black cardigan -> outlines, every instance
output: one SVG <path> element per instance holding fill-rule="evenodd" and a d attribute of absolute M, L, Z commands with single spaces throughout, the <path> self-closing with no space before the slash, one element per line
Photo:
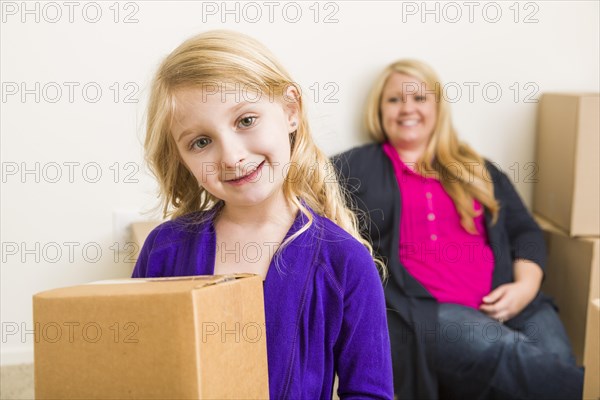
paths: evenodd
<path fill-rule="evenodd" d="M 388 323 L 392 348 L 395 393 L 399 399 L 439 399 L 437 379 L 434 372 L 435 358 L 431 345 L 437 324 L 437 302 L 425 288 L 409 274 L 400 262 L 398 254 L 401 208 L 401 197 L 392 163 L 384 152 L 381 144 L 367 144 L 333 157 L 333 162 L 339 177 L 340 183 L 346 190 L 348 202 L 354 209 L 358 208 L 362 234 L 372 242 L 375 253 L 385 261 L 390 275 L 384 286 L 388 311 Z M 493 182 L 495 198 L 501 203 L 497 222 L 492 225 L 490 215 L 486 210 L 485 217 L 489 242 L 494 254 L 493 288 L 513 280 L 513 260 L 519 258 L 532 260 L 544 270 L 546 253 L 542 232 L 525 207 L 507 176 L 487 161 L 486 166 Z M 516 318 L 525 318 L 536 310 L 541 303 L 551 300 L 540 293 Z"/>

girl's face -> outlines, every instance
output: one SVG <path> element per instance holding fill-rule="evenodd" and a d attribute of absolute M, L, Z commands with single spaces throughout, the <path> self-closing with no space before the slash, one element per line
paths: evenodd
<path fill-rule="evenodd" d="M 380 107 L 383 130 L 393 146 L 399 149 L 424 151 L 435 126 L 437 117 L 437 109 L 436 98 L 432 88 L 426 87 L 425 83 L 411 76 L 395 72 L 389 76 L 383 89 Z"/>
<path fill-rule="evenodd" d="M 241 93 L 223 92 L 205 92 L 200 89 L 191 88 L 179 91 L 176 96 L 177 107 L 171 131 L 182 160 L 201 186 L 212 195 L 230 205 L 247 206 L 257 205 L 274 196 L 280 194 L 290 160 L 290 147 L 289 134 L 296 130 L 297 114 L 295 103 L 291 103 L 285 100 L 275 101 L 263 94 L 258 101 L 245 101 Z"/>

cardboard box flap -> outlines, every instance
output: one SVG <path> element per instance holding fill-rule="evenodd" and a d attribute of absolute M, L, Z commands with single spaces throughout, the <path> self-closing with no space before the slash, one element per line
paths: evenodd
<path fill-rule="evenodd" d="M 568 236 L 568 232 L 564 229 L 561 228 L 544 217 L 536 213 L 533 213 L 533 215 L 534 219 L 541 229 L 544 231 L 561 234 Z"/>
<path fill-rule="evenodd" d="M 33 298 L 60 298 L 79 297 L 118 296 L 123 295 L 127 296 L 134 295 L 154 295 L 156 291 L 155 285 L 161 284 L 161 293 L 166 294 L 170 294 L 184 293 L 210 286 L 219 285 L 239 279 L 245 279 L 258 276 L 254 274 L 243 273 L 241 274 L 218 275 L 208 276 L 192 276 L 149 278 L 142 278 L 120 279 L 97 281 L 82 285 L 53 289 L 36 294 Z"/>

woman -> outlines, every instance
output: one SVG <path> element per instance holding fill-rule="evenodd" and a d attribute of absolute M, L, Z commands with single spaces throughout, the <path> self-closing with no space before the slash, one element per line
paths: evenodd
<path fill-rule="evenodd" d="M 364 233 L 373 243 L 375 252 L 386 261 L 390 277 L 384 282 L 393 359 L 395 392 L 398 398 L 581 398 L 583 373 L 575 364 L 567 337 L 551 301 L 539 291 L 545 262 L 545 247 L 540 229 L 526 209 L 508 178 L 464 143 L 460 143 L 451 123 L 448 105 L 441 94 L 442 87 L 436 73 L 421 61 L 403 60 L 389 65 L 374 84 L 367 106 L 366 126 L 375 143 L 353 149 L 335 157 L 334 162 L 351 205 L 360 209 Z"/>

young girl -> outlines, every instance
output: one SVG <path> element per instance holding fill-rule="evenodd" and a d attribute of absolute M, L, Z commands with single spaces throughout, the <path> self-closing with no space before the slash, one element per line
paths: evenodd
<path fill-rule="evenodd" d="M 251 38 L 233 32 L 211 31 L 189 39 L 172 52 L 159 67 L 151 89 L 145 146 L 148 164 L 159 181 L 164 215 L 173 218 L 156 228 L 147 238 L 132 277 L 151 277 L 249 272 L 263 275 L 264 286 L 270 398 L 318 399 L 332 397 L 334 374 L 340 376 L 338 393 L 341 398 L 393 398 L 391 358 L 382 287 L 369 244 L 360 237 L 354 215 L 345 206 L 336 180 L 331 178 L 332 165 L 311 139 L 299 88 L 266 48 Z"/>

